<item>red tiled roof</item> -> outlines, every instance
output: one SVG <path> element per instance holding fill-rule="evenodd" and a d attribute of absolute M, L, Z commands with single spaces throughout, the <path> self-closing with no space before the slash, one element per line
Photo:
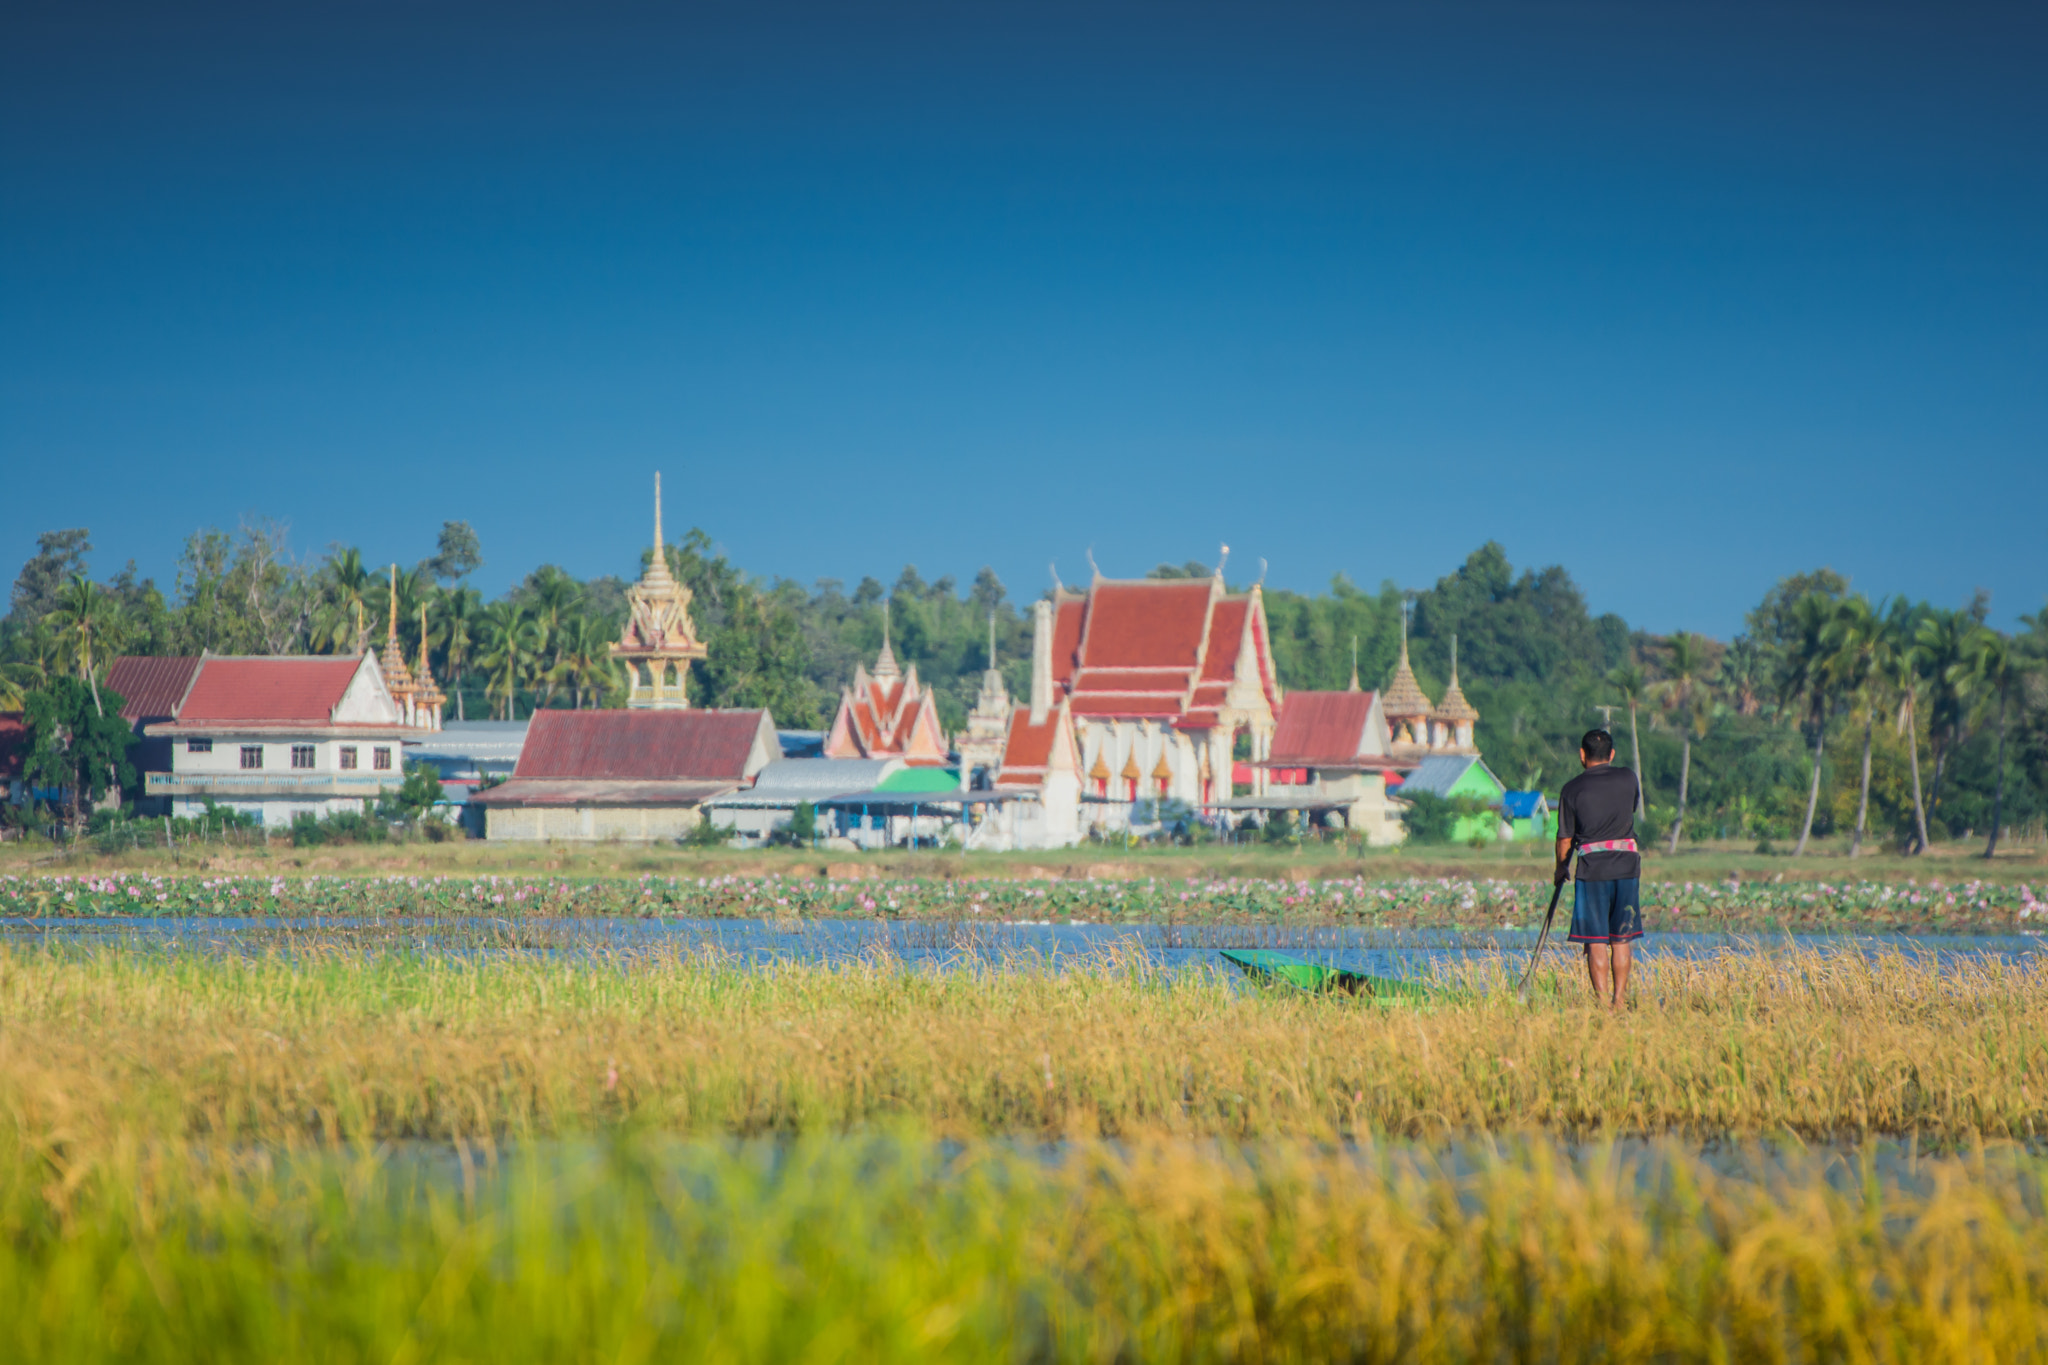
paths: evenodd
<path fill-rule="evenodd" d="M 742 782 L 765 712 L 758 710 L 625 710 L 585 711 L 542 709 L 533 715 L 514 775 L 515 779 L 679 781 L 686 780 Z"/>
<path fill-rule="evenodd" d="M 1210 580 L 1164 580 L 1148 582 L 1101 582 L 1093 585 L 1080 653 L 1082 666 L 1097 668 L 1142 667 L 1176 667 L 1193 669 L 1200 663 L 1204 628 L 1208 616 L 1213 585 Z"/>
<path fill-rule="evenodd" d="M 1084 668 L 1075 677 L 1073 687 L 1076 692 L 1133 693 L 1161 693 L 1177 697 L 1185 694 L 1189 670 L 1180 668 L 1142 669 L 1110 669 Z"/>
<path fill-rule="evenodd" d="M 1028 707 L 1019 707 L 1014 711 L 1001 764 L 1003 771 L 1018 768 L 1042 771 L 1048 767 L 1053 744 L 1058 730 L 1057 712 L 1049 710 L 1042 724 L 1034 725 L 1029 720 L 1030 713 Z"/>
<path fill-rule="evenodd" d="M 1202 682 L 1227 684 L 1234 678 L 1237 658 L 1240 651 L 1246 614 L 1249 610 L 1250 598 L 1243 597 L 1234 599 L 1227 598 L 1218 601 L 1211 618 L 1208 648 L 1205 655 L 1201 676 Z"/>
<path fill-rule="evenodd" d="M 0 783 L 23 777 L 30 742 L 23 712 L 6 712 L 0 714 Z"/>
<path fill-rule="evenodd" d="M 1317 692 L 1297 691 L 1289 693 L 1282 706 L 1267 763 L 1317 767 L 1337 766 L 1356 762 L 1363 748 L 1375 694 L 1368 692 Z"/>
<path fill-rule="evenodd" d="M 1087 599 L 1062 600 L 1056 604 L 1051 663 L 1053 679 L 1057 685 L 1064 687 L 1070 684 L 1077 666 L 1077 658 L 1086 617 Z"/>
<path fill-rule="evenodd" d="M 716 780 L 581 780 L 525 779 L 516 777 L 497 786 L 471 795 L 472 804 L 512 806 L 627 806 L 696 804 L 737 790 L 737 782 Z"/>
<path fill-rule="evenodd" d="M 122 656 L 114 661 L 108 672 L 106 687 L 124 699 L 119 714 L 132 724 L 173 718 L 201 660 L 193 656 Z"/>
<path fill-rule="evenodd" d="M 175 719 L 181 725 L 233 722 L 275 722 L 320 725 L 328 724 L 360 665 L 361 659 L 353 657 L 269 657 L 204 659 Z"/>

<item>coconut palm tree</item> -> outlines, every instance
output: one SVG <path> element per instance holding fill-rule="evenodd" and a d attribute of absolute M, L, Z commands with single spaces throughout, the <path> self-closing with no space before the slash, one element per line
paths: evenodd
<path fill-rule="evenodd" d="M 487 673 L 486 695 L 499 700 L 504 720 L 517 720 L 517 690 L 534 676 L 541 659 L 543 638 L 539 625 L 516 603 L 500 601 L 483 609 L 479 624 L 479 666 Z"/>
<path fill-rule="evenodd" d="M 1972 640 L 1979 623 L 1966 611 L 1933 611 L 1919 622 L 1916 637 L 1920 666 L 1927 681 L 1929 730 L 1934 749 L 1934 770 L 1927 803 L 1930 812 L 1939 814 L 1948 761 L 1967 739 L 1969 708 L 1965 691 Z"/>
<path fill-rule="evenodd" d="M 611 622 L 584 614 L 570 619 L 559 634 L 554 652 L 555 662 L 552 670 L 556 681 L 572 689 L 576 707 L 581 710 L 587 697 L 600 702 L 608 688 L 616 685 L 618 667 L 611 659 L 609 647 L 616 634 Z"/>
<path fill-rule="evenodd" d="M 1916 833 L 1908 853 L 1918 856 L 1928 849 L 1928 829 L 1918 749 L 1918 701 L 1924 685 L 1921 654 L 1917 639 L 1919 617 L 1903 600 L 1894 600 L 1885 618 L 1876 667 L 1888 690 L 1899 699 L 1895 727 L 1908 741 Z"/>
<path fill-rule="evenodd" d="M 1793 604 L 1791 618 L 1794 634 L 1783 657 L 1779 688 L 1787 710 L 1796 710 L 1813 735 L 1809 797 L 1801 833 L 1793 856 L 1802 856 L 1810 840 L 1817 805 L 1827 724 L 1839 694 L 1829 667 L 1831 652 L 1826 633 L 1834 614 L 1834 600 L 1820 593 L 1810 593 Z"/>
<path fill-rule="evenodd" d="M 1636 812 L 1638 819 L 1646 813 L 1646 794 L 1640 758 L 1638 723 L 1638 710 L 1647 693 L 1647 683 L 1643 672 L 1634 662 L 1615 667 L 1607 676 L 1607 684 L 1620 693 L 1629 713 L 1631 733 L 1631 765 L 1638 778 L 1638 798 Z"/>
<path fill-rule="evenodd" d="M 1834 686 L 1843 694 L 1853 696 L 1861 706 L 1864 722 L 1858 810 L 1848 856 L 1855 857 L 1866 832 L 1872 756 L 1874 721 L 1885 679 L 1878 666 L 1886 637 L 1882 609 L 1873 609 L 1868 599 L 1859 594 L 1837 601 L 1833 617 L 1822 634 L 1833 650 L 1827 664 Z"/>
<path fill-rule="evenodd" d="M 532 575 L 523 596 L 523 603 L 540 630 L 541 650 L 549 656 L 548 666 L 542 676 L 546 699 L 552 700 L 557 678 L 562 675 L 563 645 L 572 621 L 577 617 L 583 596 L 582 584 L 556 566 L 544 565 Z"/>
<path fill-rule="evenodd" d="M 448 678 L 450 690 L 455 699 L 458 720 L 466 720 L 461 682 L 475 660 L 483 610 L 480 592 L 474 588 L 456 587 L 438 593 L 430 619 L 430 629 L 435 637 L 431 645 L 442 651 L 443 676 Z"/>
<path fill-rule="evenodd" d="M 81 681 L 88 683 L 97 714 L 104 715 L 96 682 L 97 666 L 118 640 L 123 620 L 120 604 L 82 574 L 73 573 L 60 590 L 57 607 L 44 617 Z"/>
<path fill-rule="evenodd" d="M 1680 631 L 1665 641 L 1669 676 L 1652 687 L 1652 693 L 1668 720 L 1679 732 L 1682 742 L 1681 771 L 1676 814 L 1667 851 L 1676 854 L 1684 825 L 1689 785 L 1690 750 L 1695 735 L 1704 739 L 1712 714 L 1712 697 L 1707 678 L 1711 671 L 1704 636 Z"/>
<path fill-rule="evenodd" d="M 362 654 L 369 648 L 369 623 L 380 618 L 384 603 L 375 578 L 365 567 L 360 551 L 353 546 L 334 549 L 317 571 L 315 582 L 318 600 L 309 634 L 311 647 L 322 652 Z"/>
<path fill-rule="evenodd" d="M 1989 833 L 1983 857 L 1988 860 L 1995 857 L 2002 819 L 2006 772 L 2006 750 L 2009 704 L 2023 687 L 2029 661 L 2018 651 L 2013 641 L 1992 629 L 1980 626 L 1972 637 L 1967 659 L 1960 666 L 1966 671 L 1959 683 L 1965 694 L 1979 698 L 1986 707 L 1996 706 L 1998 736 L 1995 786 Z"/>

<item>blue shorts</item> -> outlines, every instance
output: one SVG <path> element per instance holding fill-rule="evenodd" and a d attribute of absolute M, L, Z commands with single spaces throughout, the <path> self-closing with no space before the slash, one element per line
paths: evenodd
<path fill-rule="evenodd" d="M 1569 942 L 1607 945 L 1631 942 L 1643 935 L 1639 896 L 1639 878 L 1605 881 L 1574 881 L 1575 892 Z"/>

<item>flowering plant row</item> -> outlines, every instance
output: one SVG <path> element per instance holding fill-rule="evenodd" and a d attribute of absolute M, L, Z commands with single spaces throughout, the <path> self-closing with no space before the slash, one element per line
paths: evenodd
<path fill-rule="evenodd" d="M 1478 879 L 1321 880 L 1217 878 L 1062 879 L 835 879 L 768 875 L 575 880 L 556 877 L 281 877 L 116 875 L 0 877 L 0 917 L 215 915 L 247 917 L 578 916 L 829 918 L 1166 923 L 1353 923 L 1397 927 L 1525 925 L 1540 917 L 1550 895 L 1549 882 Z M 2048 929 L 2048 903 L 2032 885 L 1918 880 L 1899 883 L 1645 883 L 1645 912 L 1652 928 L 1934 928 L 1956 932 Z"/>

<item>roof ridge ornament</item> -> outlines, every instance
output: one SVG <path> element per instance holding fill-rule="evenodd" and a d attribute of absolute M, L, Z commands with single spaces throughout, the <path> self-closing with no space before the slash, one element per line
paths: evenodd
<path fill-rule="evenodd" d="M 1351 641 L 1351 670 L 1348 691 L 1352 693 L 1357 693 L 1361 691 L 1358 670 L 1358 636 L 1354 634 Z"/>
<path fill-rule="evenodd" d="M 1220 583 L 1224 577 L 1225 568 L 1230 552 L 1229 544 L 1225 543 L 1220 545 L 1220 552 L 1218 561 L 1213 575 Z"/>

